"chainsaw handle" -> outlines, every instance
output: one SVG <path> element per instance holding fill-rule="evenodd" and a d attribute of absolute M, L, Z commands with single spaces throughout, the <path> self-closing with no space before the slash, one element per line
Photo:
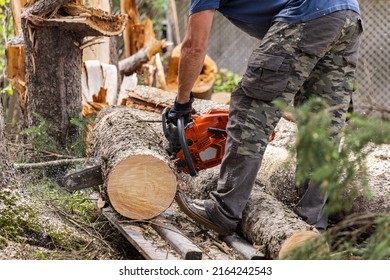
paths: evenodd
<path fill-rule="evenodd" d="M 167 107 L 163 110 L 162 115 L 162 126 L 164 135 L 167 139 L 169 136 L 169 132 L 167 126 L 167 116 L 169 112 L 169 109 Z"/>
<path fill-rule="evenodd" d="M 177 122 L 178 134 L 180 143 L 185 159 L 189 172 L 190 176 L 196 176 L 197 172 L 194 166 L 190 152 L 188 146 L 187 140 L 185 135 L 185 131 L 184 118 L 180 117 Z"/>

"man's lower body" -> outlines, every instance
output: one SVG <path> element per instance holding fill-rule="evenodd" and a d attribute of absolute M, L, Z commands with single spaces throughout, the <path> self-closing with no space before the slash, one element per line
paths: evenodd
<path fill-rule="evenodd" d="M 228 136 L 225 155 L 221 167 L 217 190 L 212 192 L 209 199 L 204 201 L 204 207 L 209 219 L 219 227 L 229 232 L 234 231 L 242 217 L 242 213 L 249 199 L 270 135 L 282 114 L 272 102 L 278 98 L 287 103 L 301 104 L 312 97 L 319 97 L 326 101 L 329 106 L 338 106 L 338 110 L 333 110 L 332 127 L 335 136 L 343 126 L 355 86 L 354 76 L 362 27 L 360 16 L 352 11 L 338 11 L 307 23 L 291 24 L 280 22 L 274 23 L 260 45 L 251 55 L 246 72 L 240 84 L 232 94 L 228 127 Z M 327 226 L 327 218 L 324 212 L 326 196 L 319 185 L 311 187 L 309 179 L 304 186 L 303 195 L 295 211 L 310 224 L 316 225 L 319 230 L 325 230 Z"/>

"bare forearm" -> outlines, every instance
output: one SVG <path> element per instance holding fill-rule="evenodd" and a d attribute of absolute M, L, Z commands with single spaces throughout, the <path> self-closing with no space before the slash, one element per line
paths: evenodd
<path fill-rule="evenodd" d="M 190 93 L 202 69 L 206 53 L 205 50 L 199 49 L 194 49 L 190 46 L 186 46 L 184 42 L 183 44 L 181 54 L 181 58 L 179 66 L 179 83 L 177 101 L 180 103 L 184 103 L 188 101 Z"/>
<path fill-rule="evenodd" d="M 188 102 L 191 91 L 203 67 L 208 41 L 208 35 L 210 31 L 213 17 L 215 10 L 206 10 L 201 12 L 191 15 L 189 21 L 185 37 L 182 44 L 181 54 L 180 58 L 178 78 L 179 78 L 177 102 L 182 103 Z"/>

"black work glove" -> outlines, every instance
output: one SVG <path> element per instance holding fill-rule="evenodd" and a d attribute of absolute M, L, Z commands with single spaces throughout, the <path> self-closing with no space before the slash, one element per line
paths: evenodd
<path fill-rule="evenodd" d="M 191 112 L 193 111 L 192 106 L 193 101 L 194 103 L 194 98 L 192 92 L 190 94 L 190 99 L 187 103 L 181 104 L 176 101 L 175 101 L 173 106 L 171 110 L 169 111 L 168 116 L 168 121 L 176 126 L 177 126 L 177 120 L 181 117 L 183 117 L 184 123 L 185 124 L 191 122 Z"/>

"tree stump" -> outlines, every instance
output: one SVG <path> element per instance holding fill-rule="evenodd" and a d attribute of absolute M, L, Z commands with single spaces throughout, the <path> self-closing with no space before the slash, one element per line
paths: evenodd
<path fill-rule="evenodd" d="M 51 122 L 52 126 L 48 133 L 63 147 L 67 139 L 76 140 L 78 136 L 77 128 L 70 125 L 70 118 L 81 117 L 81 78 L 82 52 L 84 45 L 84 38 L 88 36 L 112 36 L 122 33 L 127 17 L 122 15 L 112 16 L 100 10 L 84 7 L 80 0 L 63 0 L 59 1 L 51 0 L 40 0 L 35 2 L 30 6 L 25 8 L 22 14 L 22 25 L 26 57 L 27 104 L 28 126 L 36 126 L 39 121 L 39 116 Z"/>

